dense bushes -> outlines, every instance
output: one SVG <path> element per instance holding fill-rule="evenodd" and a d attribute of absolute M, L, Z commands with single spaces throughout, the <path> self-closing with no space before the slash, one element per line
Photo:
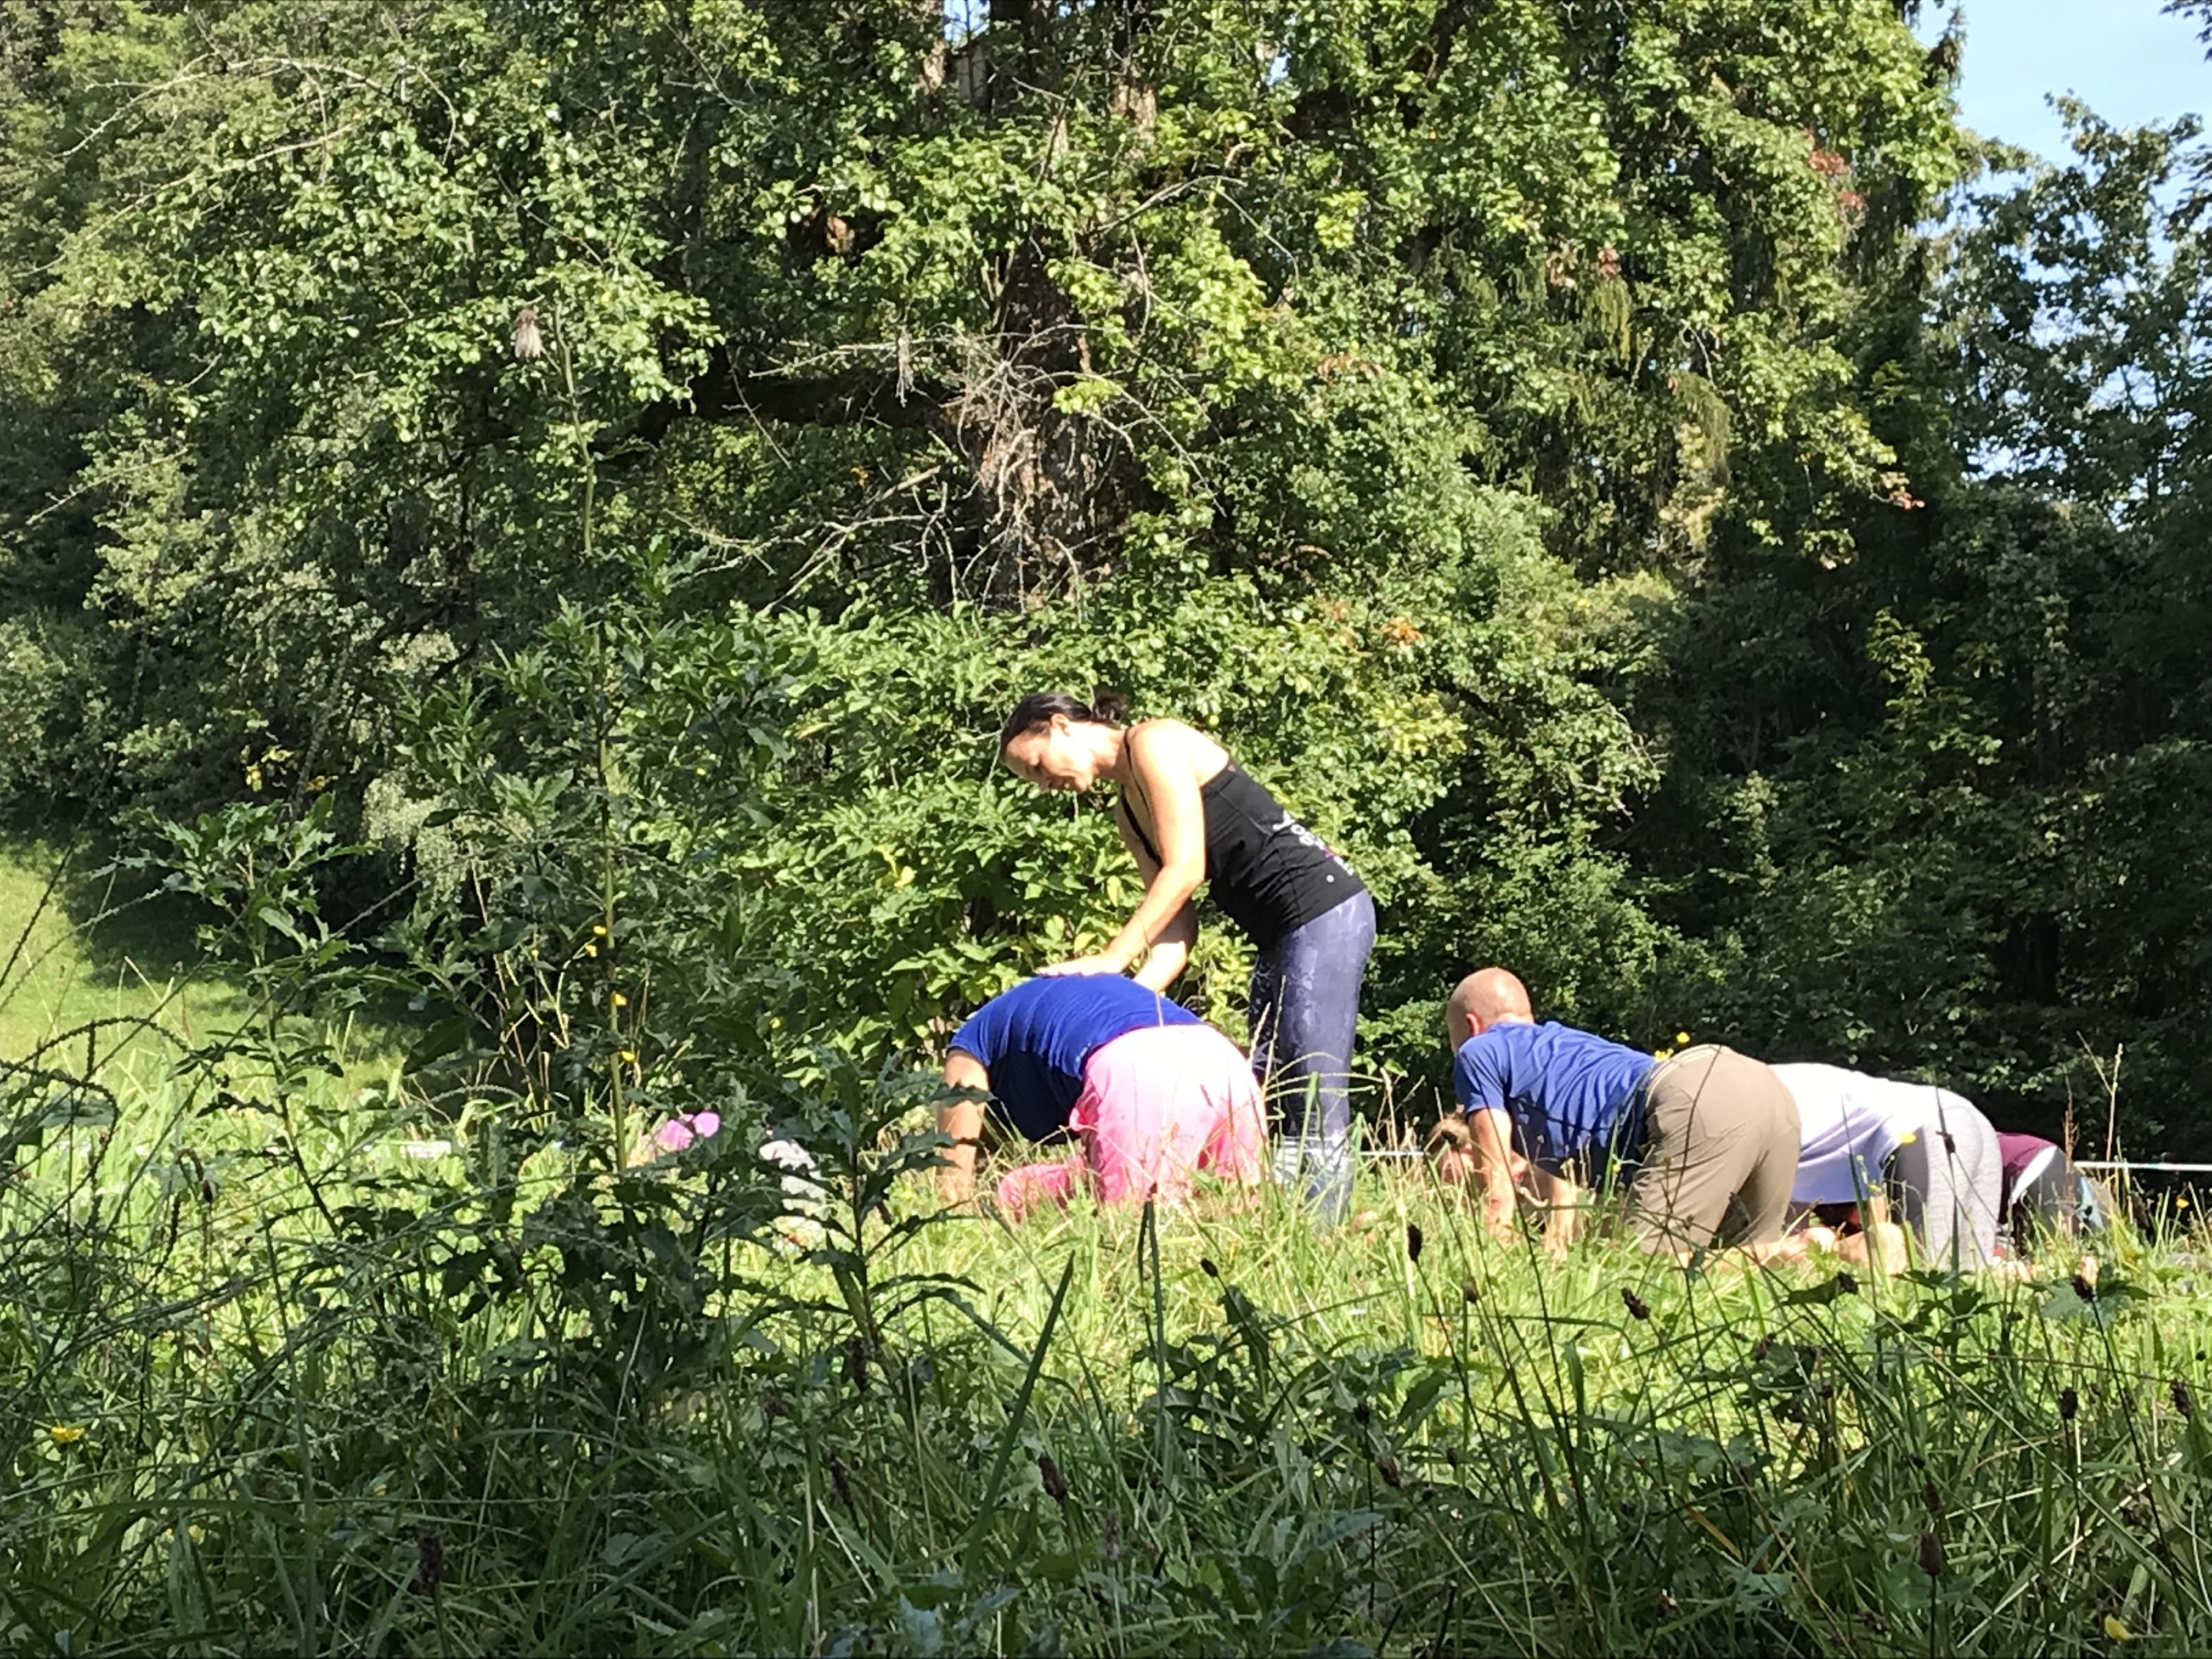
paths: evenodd
<path fill-rule="evenodd" d="M 873 1066 L 1128 896 L 1109 840 L 993 780 L 980 738 L 1016 692 L 1106 681 L 1203 721 L 1361 862 L 1385 902 L 1367 1052 L 1395 1093 L 1434 1070 L 1427 1005 L 1472 962 L 1511 960 L 1553 1011 L 1645 1040 L 1688 1025 L 1759 1048 L 1923 1072 L 2054 1114 L 2116 1048 L 2148 1083 L 2135 1133 L 2179 1146 L 2204 1116 L 2184 1035 L 2203 1017 L 2203 573 L 2194 557 L 2203 296 L 2192 128 L 2115 135 L 2081 118 L 2079 164 L 2011 184 L 1984 179 L 1948 105 L 1958 40 L 1923 51 L 1889 3 L 1581 6 L 1367 0 L 1334 8 L 996 3 L 964 22 L 916 5 L 652 4 L 563 17 L 502 1 L 199 8 L 12 0 L 0 62 L 0 790 L 20 815 L 140 824 L 245 799 L 336 802 L 336 824 L 380 850 L 350 877 L 349 913 L 422 890 L 412 935 L 446 963 L 447 1013 L 483 1008 L 461 976 L 519 972 L 512 940 L 632 924 L 622 948 L 698 965 L 720 1044 L 827 1042 Z M 1215 939 L 1191 994 L 1234 1019 L 1237 945 Z M 568 847 L 574 812 L 619 829 L 614 881 Z"/>

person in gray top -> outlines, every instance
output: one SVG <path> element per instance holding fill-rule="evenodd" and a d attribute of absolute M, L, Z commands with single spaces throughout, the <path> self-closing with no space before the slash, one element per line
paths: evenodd
<path fill-rule="evenodd" d="M 2002 1210 L 2002 1170 L 1996 1132 L 1985 1116 L 1963 1097 L 1931 1085 L 1884 1079 L 1831 1065 L 1783 1063 L 1771 1067 L 1796 1100 L 1802 1142 L 1790 1201 L 1798 1206 L 1859 1205 L 1865 1220 L 1869 1199 L 1883 1198 L 1914 1239 L 1922 1265 L 1979 1270 L 1995 1261 Z"/>

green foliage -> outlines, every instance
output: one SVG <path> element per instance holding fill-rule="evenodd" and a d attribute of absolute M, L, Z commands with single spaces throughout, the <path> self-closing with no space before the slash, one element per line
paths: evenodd
<path fill-rule="evenodd" d="M 1137 896 L 1104 812 L 1026 791 L 995 766 L 990 736 L 1018 694 L 1108 684 L 1212 732 L 1370 878 L 1384 915 L 1363 1011 L 1366 1105 L 1420 1115 L 1437 1080 L 1437 1002 L 1456 973 L 1503 960 L 1557 1013 L 1644 1043 L 1698 1036 L 1944 1080 L 2052 1115 L 2126 1063 L 2130 1134 L 2201 1133 L 2212 754 L 2203 673 L 2204 153 L 2193 123 L 2120 134 L 2077 110 L 2072 163 L 1990 179 L 1951 116 L 1959 34 L 1923 51 L 1889 0 L 1054 3 L 669 0 L 565 10 L 511 0 L 174 5 L 123 0 L 0 0 L 0 805 L 126 830 L 110 883 L 164 871 L 233 975 L 194 1010 L 158 971 L 114 1005 L 59 993 L 0 1065 L 0 1629 L 19 1647 L 764 1650 L 2103 1650 L 2103 1620 L 2202 1647 L 2201 1241 L 2138 1250 L 2094 1290 L 1666 1275 L 1599 1247 L 1541 1278 L 1414 1179 L 1363 1177 L 1385 1224 L 1322 1240 L 1287 1208 L 1005 1229 L 929 1222 L 926 1078 L 953 1020 L 1035 964 L 1095 945 Z M 1249 950 L 1210 925 L 1183 992 L 1237 1030 Z M 405 1061 L 372 1069 L 337 1022 L 404 1012 Z M 722 1133 L 656 1159 L 648 1130 L 712 1112 Z M 805 1180 L 755 1156 L 770 1133 L 812 1148 Z M 0 1001 L 48 982 L 19 949 Z"/>
<path fill-rule="evenodd" d="M 401 713 L 402 759 L 370 794 L 371 829 L 410 850 L 426 890 L 393 944 L 425 973 L 437 1017 L 496 1041 L 515 1076 L 580 1078 L 630 1052 L 665 1105 L 711 1106 L 719 1078 L 790 1068 L 822 1042 L 866 1068 L 890 1054 L 934 1052 L 953 1019 L 1049 958 L 1092 947 L 1138 896 L 1133 872 L 1103 812 L 1037 796 L 997 766 L 992 734 L 1018 692 L 1046 684 L 1122 685 L 1144 708 L 1174 709 L 1212 729 L 1346 854 L 1407 920 L 1389 945 L 1380 1033 L 1401 1001 L 1419 1011 L 1375 1059 L 1396 1075 L 1430 1072 L 1437 958 L 1459 955 L 1471 911 L 1535 938 L 1594 926 L 1650 952 L 1650 934 L 1619 893 L 1620 867 L 1587 851 L 1590 831 L 1649 771 L 1629 731 L 1581 673 L 1627 649 L 1613 642 L 1627 588 L 1585 593 L 1510 502 L 1462 487 L 1454 517 L 1437 516 L 1436 562 L 1357 599 L 1316 597 L 1277 610 L 1242 572 L 1175 587 L 1134 574 L 1098 584 L 1080 614 L 854 611 L 837 619 L 734 608 L 717 620 L 684 608 L 690 572 L 656 552 L 641 558 L 627 598 L 565 617 L 537 644 Z M 1208 928 L 1189 993 L 1213 1017 L 1235 1024 L 1249 969 L 1249 947 L 1224 927 Z M 1542 874 L 1458 902 L 1452 890 L 1470 871 L 1523 861 Z M 1561 884 L 1575 884 L 1610 920 L 1557 915 Z M 1421 823 L 1450 795 L 1462 798 L 1430 836 L 1380 826 Z M 1587 936 L 1569 931 L 1556 948 L 1564 975 Z M 1425 850 L 1464 836 L 1470 853 L 1440 859 Z M 1498 716 L 1486 731 L 1469 730 L 1470 706 Z"/>
<path fill-rule="evenodd" d="M 1808 29 L 1770 4 L 1641 7 L 1631 27 L 1527 5 L 1482 11 L 1396 0 L 1273 15 L 1197 5 L 1011 9 L 993 28 L 948 42 L 933 9 L 879 0 L 830 29 L 775 1 L 562 19 L 490 0 L 367 14 L 351 5 L 102 13 L 52 0 L 12 67 L 6 364 L 18 428 L 6 508 L 18 583 L 39 605 L 105 620 L 113 748 L 127 787 L 226 794 L 251 763 L 271 787 L 355 775 L 389 751 L 392 696 L 529 636 L 554 608 L 616 579 L 572 533 L 587 481 L 623 539 L 707 540 L 739 592 L 1008 603 L 1132 567 L 1265 573 L 1264 594 L 1425 557 L 1430 507 L 1460 467 L 1545 499 L 1561 547 L 1598 566 L 1644 565 L 1690 473 L 1717 476 L 1729 434 L 1814 444 L 1840 479 L 1863 478 L 1887 454 L 1842 401 L 1837 267 L 1869 190 L 1909 217 L 1948 175 L 1948 119 L 1890 7 L 1860 0 Z"/>
<path fill-rule="evenodd" d="M 1686 824 L 1654 862 L 1680 884 L 1659 914 L 1708 930 L 1716 948 L 1708 1016 L 1778 1057 L 1848 1056 L 1875 1071 L 1919 1071 L 2039 1109 L 2053 1129 L 2064 1103 L 2100 1101 L 2116 1051 L 2141 1085 L 2133 1144 L 2191 1145 L 2207 1122 L 2192 1036 L 2204 1018 L 2203 815 L 2211 732 L 2198 669 L 2208 595 L 2198 548 L 2206 259 L 2196 123 L 2117 134 L 2075 107 L 2074 162 L 1986 186 L 1947 237 L 1948 264 L 1921 270 L 1929 331 L 1871 330 L 1865 372 L 1924 448 L 1913 475 L 1927 506 L 1862 526 L 1851 557 L 1810 564 L 1737 544 L 1679 619 L 1675 660 L 1731 666 L 1639 710 L 1677 755 L 1658 821 Z"/>
<path fill-rule="evenodd" d="M 2093 1052 L 2128 1046 L 2175 1133 L 2203 1115 L 2181 1037 L 2201 1013 L 2202 592 L 2193 549 L 2203 278 L 2192 127 L 2114 134 L 2081 114 L 2079 162 L 2008 187 L 1984 179 L 1950 110 L 1958 34 L 1924 50 L 1888 2 L 1465 5 L 1438 0 L 1224 7 L 1207 0 L 994 4 L 963 21 L 914 0 L 629 5 L 556 17 L 510 0 L 185 8 L 11 0 L 0 98 L 0 795 L 19 812 L 146 811 L 179 823 L 242 799 L 331 807 L 332 833 L 382 851 L 317 878 L 374 915 L 421 896 L 398 937 L 456 1071 L 532 1098 L 559 1091 L 612 1125 L 625 1086 L 705 1103 L 732 1066 L 781 1076 L 822 1043 L 866 1070 L 918 1051 L 1023 967 L 1076 948 L 1133 896 L 1112 838 L 991 776 L 984 737 L 1018 692 L 1107 682 L 1209 727 L 1358 862 L 1385 903 L 1366 1012 L 1376 1079 L 1411 1108 L 1437 1073 L 1431 1007 L 1451 975 L 1490 958 L 1522 968 L 1546 1008 L 1646 1042 L 1688 1025 L 1757 1048 L 1926 1072 L 2055 1112 Z M 1188 994 L 1234 1026 L 1244 947 L 1210 929 Z M 582 956 L 594 926 L 649 994 L 610 1021 L 612 957 Z"/>

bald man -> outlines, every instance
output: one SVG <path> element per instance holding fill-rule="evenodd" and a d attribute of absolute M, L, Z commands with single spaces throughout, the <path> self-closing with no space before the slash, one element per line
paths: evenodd
<path fill-rule="evenodd" d="M 1766 1066 L 1718 1045 L 1696 1045 L 1665 1060 L 1555 1022 L 1535 1023 L 1525 986 L 1509 971 L 1492 967 L 1469 975 L 1455 988 L 1446 1006 L 1447 1034 L 1455 1050 L 1454 1094 L 1467 1119 L 1486 1217 L 1496 1231 L 1505 1231 L 1515 1212 L 1514 1150 L 1551 1175 L 1583 1171 L 1594 1182 L 1609 1171 L 1627 1191 L 1627 1224 L 1642 1249 L 1680 1254 L 1714 1246 L 1770 1245 L 1782 1237 L 1799 1149 L 1797 1108 L 1789 1091 Z"/>

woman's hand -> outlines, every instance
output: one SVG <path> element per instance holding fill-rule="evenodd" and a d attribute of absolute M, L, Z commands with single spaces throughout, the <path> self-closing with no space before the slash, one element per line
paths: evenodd
<path fill-rule="evenodd" d="M 1038 975 L 1048 977 L 1121 975 L 1126 971 L 1127 963 L 1109 954 L 1101 954 L 1055 963 L 1038 969 Z"/>

